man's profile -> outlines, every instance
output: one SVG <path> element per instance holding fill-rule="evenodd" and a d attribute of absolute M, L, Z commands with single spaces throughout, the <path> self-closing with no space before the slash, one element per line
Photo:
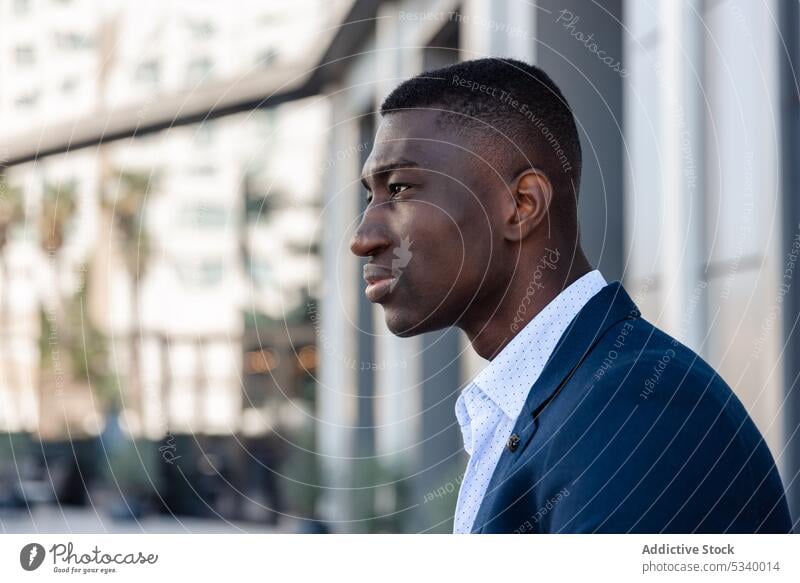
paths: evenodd
<path fill-rule="evenodd" d="M 518 60 L 489 58 L 469 61 L 422 74 L 400 84 L 384 101 L 374 147 L 363 168 L 362 180 L 369 194 L 367 207 L 350 246 L 355 255 L 369 258 L 364 268 L 367 299 L 382 305 L 388 330 L 403 338 L 452 326 L 463 329 L 477 354 L 491 362 L 461 391 L 455 411 L 470 458 L 459 494 L 454 521 L 454 532 L 741 532 L 790 532 L 792 527 L 781 481 L 769 450 L 743 406 L 719 375 L 695 353 L 646 321 L 619 282 L 608 283 L 589 263 L 581 247 L 577 215 L 581 167 L 581 149 L 575 119 L 561 92 L 543 71 Z"/>

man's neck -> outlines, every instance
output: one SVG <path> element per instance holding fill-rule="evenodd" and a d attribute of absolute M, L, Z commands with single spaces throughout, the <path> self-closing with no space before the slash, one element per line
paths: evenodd
<path fill-rule="evenodd" d="M 532 320 L 554 299 L 565 289 L 584 275 L 593 269 L 580 251 L 567 269 L 560 269 L 566 258 L 554 261 L 557 255 L 545 252 L 539 262 L 514 278 L 505 291 L 505 298 L 494 300 L 486 299 L 476 308 L 478 313 L 459 326 L 465 331 L 476 353 L 484 359 L 491 360 Z"/>

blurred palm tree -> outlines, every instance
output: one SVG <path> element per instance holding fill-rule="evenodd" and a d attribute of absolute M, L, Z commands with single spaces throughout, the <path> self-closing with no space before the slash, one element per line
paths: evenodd
<path fill-rule="evenodd" d="M 0 174 L 0 281 L 2 281 L 2 291 L 0 298 L 0 340 L 0 360 L 3 365 L 3 373 L 10 371 L 13 367 L 9 366 L 11 345 L 9 341 L 11 320 L 10 316 L 9 291 L 8 246 L 8 242 L 15 227 L 25 220 L 25 209 L 24 194 L 21 188 L 10 185 L 2 174 Z M 13 382 L 13 379 L 7 379 L 7 382 Z"/>
<path fill-rule="evenodd" d="M 141 412 L 141 380 L 140 361 L 136 329 L 139 323 L 140 285 L 150 258 L 150 242 L 144 222 L 144 212 L 147 198 L 158 178 L 156 174 L 128 171 L 111 171 L 112 180 L 105 183 L 113 185 L 102 198 L 102 211 L 115 234 L 115 238 L 119 244 L 125 269 L 128 275 L 130 284 L 131 326 L 129 341 L 129 352 L 130 364 L 128 378 L 128 390 L 137 411 Z"/>
<path fill-rule="evenodd" d="M 145 223 L 145 210 L 148 196 L 158 181 L 158 174 L 110 169 L 104 181 L 104 194 L 101 198 L 101 214 L 102 228 L 107 228 L 115 247 L 119 249 L 130 286 L 130 330 L 128 338 L 129 364 L 125 392 L 129 398 L 123 402 L 120 391 L 116 392 L 117 401 L 112 404 L 116 410 L 112 417 L 114 423 L 118 423 L 121 418 L 130 419 L 125 413 L 131 410 L 138 412 L 140 423 L 144 421 L 142 375 L 138 338 L 139 329 L 140 284 L 145 274 L 151 254 L 151 247 Z M 106 440 L 112 457 L 107 472 L 118 490 L 119 498 L 112 510 L 113 515 L 129 518 L 137 516 L 148 509 L 156 499 L 162 499 L 159 493 L 160 475 L 156 468 L 158 453 L 155 442 L 120 436 L 117 440 Z"/>
<path fill-rule="evenodd" d="M 56 256 L 63 248 L 67 229 L 74 219 L 77 209 L 77 184 L 73 181 L 60 183 L 45 183 L 42 198 L 40 233 L 40 242 L 42 249 L 52 257 Z"/>
<path fill-rule="evenodd" d="M 0 174 L 0 262 L 2 262 L 3 278 L 3 283 L 5 288 L 7 271 L 6 268 L 6 257 L 7 245 L 14 227 L 23 222 L 25 218 L 25 206 L 23 192 L 21 188 L 10 185 L 4 177 Z"/>
<path fill-rule="evenodd" d="M 25 216 L 24 207 L 24 199 L 22 189 L 18 187 L 10 185 L 2 174 L 0 174 L 0 249 L 4 250 L 9 237 L 10 232 L 15 225 L 23 221 Z"/>
<path fill-rule="evenodd" d="M 67 229 L 74 221 L 77 209 L 77 184 L 73 181 L 53 183 L 45 182 L 42 195 L 39 232 L 41 248 L 52 262 L 54 268 L 53 305 L 55 321 L 58 325 L 55 340 L 58 345 L 68 347 L 72 346 L 71 337 L 72 330 L 66 323 L 66 308 L 62 294 L 62 263 L 60 254 L 64 246 Z"/>
<path fill-rule="evenodd" d="M 138 285 L 143 276 L 149 259 L 149 241 L 144 223 L 144 211 L 147 197 L 153 188 L 157 179 L 157 175 L 140 172 L 130 172 L 122 171 L 118 173 L 119 183 L 114 197 L 103 199 L 105 207 L 110 210 L 114 224 L 118 230 L 118 236 L 121 243 L 127 272 Z"/>
<path fill-rule="evenodd" d="M 50 291 L 51 311 L 50 315 L 56 327 L 50 341 L 61 347 L 67 348 L 72 345 L 71 338 L 72 331 L 66 323 L 66 309 L 62 292 L 62 263 L 59 256 L 64 246 L 67 230 L 74 220 L 77 210 L 77 184 L 73 181 L 55 183 L 45 182 L 43 189 L 39 219 L 39 242 L 41 248 L 52 263 L 54 283 Z M 46 321 L 49 314 L 42 314 Z M 49 339 L 43 338 L 43 343 Z"/>
<path fill-rule="evenodd" d="M 78 185 L 75 179 L 43 183 L 38 226 L 39 245 L 48 260 L 46 274 L 50 281 L 45 291 L 44 305 L 40 309 L 41 332 L 40 337 L 41 381 L 40 394 L 40 435 L 58 439 L 65 428 L 43 423 L 46 413 L 52 409 L 54 403 L 47 400 L 58 393 L 59 378 L 71 383 L 75 382 L 74 372 L 82 342 L 82 333 L 76 338 L 74 331 L 79 329 L 70 314 L 70 307 L 74 304 L 75 298 L 65 298 L 63 286 L 64 264 L 62 254 L 70 227 L 74 224 L 78 208 Z M 54 390 L 45 390 L 48 384 L 54 385 Z"/>

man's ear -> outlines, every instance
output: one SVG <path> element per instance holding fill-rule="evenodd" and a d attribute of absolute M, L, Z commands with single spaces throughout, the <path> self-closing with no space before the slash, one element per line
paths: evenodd
<path fill-rule="evenodd" d="M 522 241 L 542 223 L 549 228 L 550 211 L 553 195 L 552 185 L 546 174 L 539 170 L 532 168 L 528 168 L 520 173 L 509 185 L 511 197 L 506 197 L 507 203 L 504 208 L 503 236 L 510 241 Z"/>

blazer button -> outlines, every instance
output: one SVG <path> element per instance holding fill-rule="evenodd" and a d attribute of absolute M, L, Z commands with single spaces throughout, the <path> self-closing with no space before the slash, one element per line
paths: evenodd
<path fill-rule="evenodd" d="M 510 436 L 507 442 L 507 447 L 509 451 L 513 452 L 517 449 L 520 440 L 519 436 L 515 433 Z"/>

